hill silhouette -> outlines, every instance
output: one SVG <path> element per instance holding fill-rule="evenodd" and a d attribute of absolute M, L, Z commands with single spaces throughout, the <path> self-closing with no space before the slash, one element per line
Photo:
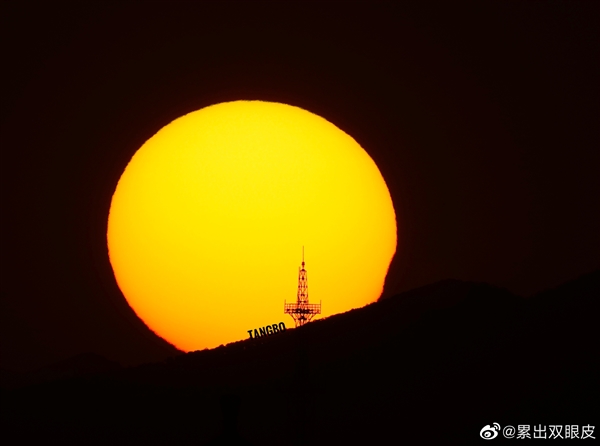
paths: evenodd
<path fill-rule="evenodd" d="M 559 287 L 525 299 L 488 284 L 448 280 L 413 290 L 366 306 L 266 338 L 249 339 L 210 350 L 189 353 L 159 363 L 124 369 L 114 368 L 98 374 L 73 376 L 2 392 L 2 433 L 13 445 L 49 440 L 63 444 L 151 444 L 188 445 L 231 444 L 279 445 L 382 444 L 465 444 L 478 441 L 481 427 L 496 422 L 503 426 L 550 424 L 594 425 L 591 412 L 598 402 L 598 343 L 595 330 L 600 292 L 600 271 L 595 271 Z"/>
<path fill-rule="evenodd" d="M 100 355 L 90 352 L 86 352 L 29 372 L 16 372 L 5 370 L 0 371 L 0 382 L 2 387 L 7 389 L 12 388 L 16 388 L 67 378 L 88 376 L 110 372 L 122 369 L 120 364 L 114 361 L 109 360 Z"/>

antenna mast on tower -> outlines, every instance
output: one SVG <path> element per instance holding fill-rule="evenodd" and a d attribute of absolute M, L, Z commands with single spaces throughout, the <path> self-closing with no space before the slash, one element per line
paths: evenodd
<path fill-rule="evenodd" d="M 284 299 L 284 313 L 291 315 L 295 322 L 296 327 L 299 327 L 311 321 L 314 316 L 321 313 L 321 303 L 317 304 L 309 304 L 307 277 L 307 272 L 305 268 L 304 253 L 304 248 L 303 246 L 302 255 L 302 261 L 301 268 L 299 268 L 297 299 L 296 303 L 287 304 Z"/>

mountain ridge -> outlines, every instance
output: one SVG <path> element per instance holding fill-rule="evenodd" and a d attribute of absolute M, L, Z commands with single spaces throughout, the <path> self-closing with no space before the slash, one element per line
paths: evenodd
<path fill-rule="evenodd" d="M 291 444 L 303 436 L 296 421 L 304 419 L 310 428 L 312 444 L 380 444 L 403 429 L 403 440 L 412 444 L 424 443 L 420 433 L 426 433 L 428 444 L 467 444 L 478 439 L 479 429 L 495 420 L 502 425 L 522 423 L 593 423 L 591 409 L 598 396 L 596 378 L 598 374 L 597 341 L 593 335 L 600 278 L 600 270 L 581 277 L 530 299 L 520 298 L 503 289 L 486 284 L 450 280 L 410 292 L 272 336 L 235 342 L 215 349 L 188 353 L 162 362 L 45 383 L 3 392 L 4 431 L 26 432 L 27 441 L 53 436 L 68 444 L 80 444 L 83 437 L 88 444 L 119 444 L 123 441 L 153 444 L 205 444 L 218 436 L 222 420 L 229 416 L 220 409 L 219 402 L 223 395 L 236 395 L 240 402 L 239 435 L 255 444 L 276 445 Z"/>

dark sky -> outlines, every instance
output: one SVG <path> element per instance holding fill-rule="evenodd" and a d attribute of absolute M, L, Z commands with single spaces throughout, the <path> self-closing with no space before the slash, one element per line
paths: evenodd
<path fill-rule="evenodd" d="M 399 226 L 399 246 L 386 281 L 385 296 L 447 278 L 484 281 L 526 296 L 600 267 L 599 158 L 599 11 L 595 2 L 566 1 L 397 3 L 305 3 L 109 2 L 45 3 L 3 2 L 0 11 L 2 72 L 1 131 L 2 181 L 1 368 L 20 370 L 33 368 L 89 350 L 128 365 L 162 358 L 173 349 L 150 332 L 128 307 L 116 285 L 108 259 L 105 234 L 110 200 L 122 171 L 135 151 L 160 128 L 181 115 L 215 103 L 240 99 L 259 99 L 293 104 L 322 116 L 353 136 L 369 153 L 379 167 L 391 191 Z"/>

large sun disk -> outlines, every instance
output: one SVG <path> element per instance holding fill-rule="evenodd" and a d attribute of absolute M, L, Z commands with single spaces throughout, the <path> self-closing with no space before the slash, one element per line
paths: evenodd
<path fill-rule="evenodd" d="M 281 321 L 291 324 L 283 315 L 283 301 L 294 302 L 301 249 L 305 246 L 311 300 L 323 302 L 322 317 L 360 307 L 377 299 L 396 248 L 396 219 L 389 191 L 375 163 L 354 139 L 323 118 L 299 108 L 283 104 L 257 101 L 238 101 L 214 105 L 183 116 L 162 128 L 136 152 L 120 179 L 111 202 L 107 233 L 109 256 L 118 285 L 135 313 L 156 333 L 184 351 L 213 347 L 247 337 L 247 330 Z"/>

